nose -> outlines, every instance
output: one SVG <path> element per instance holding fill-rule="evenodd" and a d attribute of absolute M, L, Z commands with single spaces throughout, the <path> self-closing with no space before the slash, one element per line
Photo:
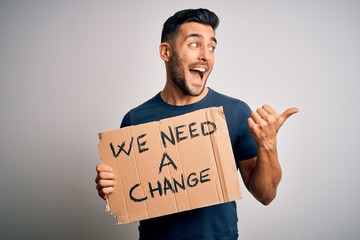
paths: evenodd
<path fill-rule="evenodd" d="M 208 60 L 209 62 L 210 56 L 210 52 L 208 48 L 204 46 L 202 46 L 199 53 L 199 60 L 207 62 Z"/>

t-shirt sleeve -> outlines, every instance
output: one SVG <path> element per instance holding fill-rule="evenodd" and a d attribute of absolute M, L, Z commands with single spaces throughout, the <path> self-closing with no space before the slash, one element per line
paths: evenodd
<path fill-rule="evenodd" d="M 251 114 L 251 110 L 249 106 L 245 103 L 241 102 L 239 106 L 239 111 L 237 111 L 238 116 L 237 117 L 237 122 L 239 127 L 237 130 L 237 134 L 238 134 L 236 143 L 234 151 L 235 157 L 237 161 L 246 160 L 254 157 L 257 156 L 257 146 L 250 132 L 250 130 L 248 124 L 248 118 L 249 118 Z"/>
<path fill-rule="evenodd" d="M 130 118 L 130 112 L 128 112 L 123 118 L 121 123 L 120 128 L 126 127 L 131 125 Z"/>

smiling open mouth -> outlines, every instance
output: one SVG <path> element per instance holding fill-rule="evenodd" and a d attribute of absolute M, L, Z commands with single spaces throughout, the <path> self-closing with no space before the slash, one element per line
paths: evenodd
<path fill-rule="evenodd" d="M 190 71 L 191 74 L 194 79 L 198 80 L 202 80 L 204 75 L 205 75 L 206 69 L 207 68 L 201 67 L 194 67 L 196 68 L 191 68 Z"/>

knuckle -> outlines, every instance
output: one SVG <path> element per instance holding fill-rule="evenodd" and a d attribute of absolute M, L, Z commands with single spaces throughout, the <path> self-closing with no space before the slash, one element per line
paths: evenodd
<path fill-rule="evenodd" d="M 96 167 L 96 171 L 98 172 L 102 171 L 102 164 L 98 164 Z"/>
<path fill-rule="evenodd" d="M 105 176 L 104 177 L 105 173 L 103 172 L 99 172 L 98 177 L 100 178 L 98 179 L 103 179 Z"/>
<path fill-rule="evenodd" d="M 106 186 L 106 181 L 102 179 L 101 178 L 98 182 L 98 186 L 101 188 Z"/>
<path fill-rule="evenodd" d="M 98 185 L 103 188 L 110 187 L 114 186 L 115 184 L 116 183 L 112 180 L 108 180 L 103 179 L 99 180 Z"/>
<path fill-rule="evenodd" d="M 109 187 L 101 189 L 100 194 L 105 197 L 106 196 L 113 192 L 114 190 L 114 188 L 112 187 Z"/>
<path fill-rule="evenodd" d="M 265 126 L 266 128 L 268 124 L 267 121 L 263 120 L 261 122 L 260 120 L 258 124 L 261 129 L 265 128 Z"/>
<path fill-rule="evenodd" d="M 100 172 L 99 174 L 99 178 L 100 180 L 105 179 L 109 178 L 108 177 L 108 174 L 105 172 Z"/>
<path fill-rule="evenodd" d="M 275 116 L 271 115 L 269 115 L 268 118 L 267 118 L 270 123 L 275 122 L 276 119 Z"/>

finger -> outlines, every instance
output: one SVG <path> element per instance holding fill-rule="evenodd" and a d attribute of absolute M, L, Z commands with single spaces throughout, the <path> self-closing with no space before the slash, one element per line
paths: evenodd
<path fill-rule="evenodd" d="M 270 105 L 265 104 L 262 106 L 262 110 L 263 109 L 269 114 L 277 114 L 276 110 L 271 107 Z"/>
<path fill-rule="evenodd" d="M 98 191 L 98 195 L 105 200 L 107 196 L 115 191 L 115 188 L 111 187 L 107 187 L 109 188 L 104 188 L 100 190 L 102 191 Z"/>
<path fill-rule="evenodd" d="M 299 110 L 298 108 L 289 108 L 280 115 L 280 126 L 282 126 L 287 119 L 292 115 L 300 111 Z"/>
<path fill-rule="evenodd" d="M 104 188 L 110 187 L 114 187 L 115 185 L 115 181 L 113 180 L 106 180 L 100 179 L 102 180 L 99 180 L 96 186 L 97 190 L 100 190 Z"/>
<path fill-rule="evenodd" d="M 97 177 L 96 175 L 95 182 L 97 183 L 101 180 L 115 180 L 115 174 L 111 172 L 98 172 Z"/>
<path fill-rule="evenodd" d="M 256 123 L 254 121 L 250 116 L 248 119 L 248 123 L 249 127 L 251 130 L 255 128 L 256 127 Z"/>
<path fill-rule="evenodd" d="M 99 180 L 114 180 L 115 178 L 115 174 L 111 172 L 99 172 L 98 174 Z"/>
<path fill-rule="evenodd" d="M 113 172 L 113 169 L 109 166 L 105 164 L 101 163 L 102 164 L 98 164 L 96 167 L 96 171 L 99 172 Z"/>
<path fill-rule="evenodd" d="M 100 179 L 114 179 L 114 175 L 111 167 L 107 165 L 103 164 L 100 164 L 96 166 L 97 175 L 95 179 L 95 182 L 98 183 Z"/>
<path fill-rule="evenodd" d="M 260 124 L 263 120 L 259 113 L 255 111 L 253 112 L 252 112 L 250 117 L 254 122 L 256 124 Z"/>
<path fill-rule="evenodd" d="M 269 114 L 264 108 L 258 108 L 256 111 L 262 119 L 267 119 Z"/>
<path fill-rule="evenodd" d="M 98 195 L 104 199 L 105 199 L 105 196 L 115 191 L 115 181 L 107 180 L 100 180 L 96 186 L 97 192 L 98 190 Z"/>

